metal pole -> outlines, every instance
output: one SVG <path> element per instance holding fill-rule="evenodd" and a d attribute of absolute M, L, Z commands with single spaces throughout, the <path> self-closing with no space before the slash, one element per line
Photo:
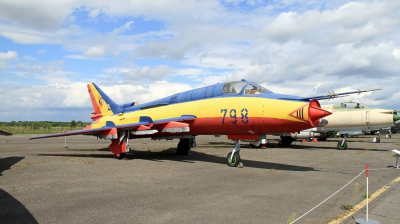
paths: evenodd
<path fill-rule="evenodd" d="M 66 136 L 65 139 L 65 143 L 64 148 L 68 148 L 68 146 L 66 144 Z"/>
<path fill-rule="evenodd" d="M 366 197 L 367 201 L 366 208 L 366 220 L 368 223 L 368 215 L 369 209 L 368 202 L 369 198 L 368 191 L 369 190 L 368 187 L 368 183 L 369 171 L 368 164 L 366 164 L 366 169 L 365 167 L 366 171 Z"/>

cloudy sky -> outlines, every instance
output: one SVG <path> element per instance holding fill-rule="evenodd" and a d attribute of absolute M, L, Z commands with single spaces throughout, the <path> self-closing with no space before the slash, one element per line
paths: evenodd
<path fill-rule="evenodd" d="M 354 95 L 340 100 L 357 100 L 369 106 L 396 109 L 400 109 L 400 0 L 360 1 L 330 0 L 323 1 L 309 0 L 161 0 L 154 1 L 144 0 L 66 0 L 62 1 L 44 0 L 29 1 L 19 0 L 0 0 L 0 121 L 28 121 L 37 120 L 68 121 L 75 120 L 90 121 L 91 106 L 86 85 L 93 81 L 118 103 L 137 101 L 142 103 L 186 90 L 220 82 L 244 79 L 258 82 L 273 92 L 305 96 L 322 95 L 332 91 L 336 92 L 361 89 L 383 89 L 369 94 Z M 335 100 L 320 102 L 324 104 L 339 102 Z"/>

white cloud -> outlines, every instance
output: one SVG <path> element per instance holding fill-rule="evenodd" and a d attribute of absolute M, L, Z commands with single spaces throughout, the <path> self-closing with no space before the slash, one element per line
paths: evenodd
<path fill-rule="evenodd" d="M 67 96 L 60 92 L 69 85 L 81 85 L 86 92 L 84 82 L 94 81 L 104 85 L 120 103 L 131 101 L 146 102 L 188 88 L 213 84 L 217 82 L 245 79 L 265 83 L 272 91 L 306 96 L 324 94 L 341 89 L 384 88 L 380 91 L 361 98 L 370 105 L 391 106 L 400 109 L 399 90 L 395 84 L 399 83 L 398 74 L 400 70 L 400 20 L 398 16 L 400 2 L 395 0 L 379 1 L 304 1 L 298 0 L 276 1 L 242 0 L 216 1 L 184 1 L 176 0 L 154 1 L 121 1 L 116 5 L 104 0 L 39 1 L 34 4 L 7 0 L 0 2 L 0 35 L 22 48 L 7 49 L 7 44 L 0 53 L 0 68 L 7 78 L 0 88 L 9 83 L 16 84 L 24 95 L 20 100 L 30 106 L 75 107 L 81 108 L 90 105 L 89 99 L 74 101 L 83 91 L 74 90 Z M 18 59 L 18 54 L 27 44 L 35 50 L 25 54 L 37 59 L 26 62 Z M 177 80 L 182 77 L 192 83 L 163 83 L 164 80 Z M 62 59 L 66 61 L 48 62 L 44 57 Z M 159 23 L 156 28 L 146 26 L 149 21 Z M 40 93 L 39 100 L 26 95 Z M 24 77 L 24 82 L 15 82 L 15 78 Z M 50 98 L 45 95 L 59 95 L 59 98 Z M 83 62 L 69 59 L 90 59 Z M 40 91 L 50 85 L 48 92 Z M 55 84 L 65 84 L 64 88 Z M 11 91 L 16 97 L 20 94 Z"/>
<path fill-rule="evenodd" d="M 18 53 L 15 51 L 10 51 L 6 52 L 0 52 L 0 60 L 5 60 L 14 59 L 18 57 Z"/>
<path fill-rule="evenodd" d="M 162 65 L 152 68 L 148 66 L 130 68 L 113 68 L 105 70 L 109 73 L 116 73 L 121 75 L 127 79 L 130 80 L 146 79 L 155 80 L 159 80 L 166 76 L 170 75 L 172 71 L 170 67 Z"/>
<path fill-rule="evenodd" d="M 83 51 L 83 56 L 96 57 L 100 57 L 105 55 L 106 54 L 105 52 L 105 48 L 102 46 L 92 46 L 90 47 L 84 52 Z"/>
<path fill-rule="evenodd" d="M 392 55 L 396 58 L 400 60 L 400 49 L 394 49 L 392 53 Z"/>
<path fill-rule="evenodd" d="M 5 20 L 11 21 L 15 25 L 19 25 L 24 27 L 42 30 L 50 30 L 54 31 L 60 28 L 61 24 L 66 17 L 66 16 L 70 14 L 73 7 L 77 3 L 74 1 L 61 1 L 63 2 L 45 0 L 33 1 L 23 1 L 5 0 L 0 1 L 0 19 Z"/>

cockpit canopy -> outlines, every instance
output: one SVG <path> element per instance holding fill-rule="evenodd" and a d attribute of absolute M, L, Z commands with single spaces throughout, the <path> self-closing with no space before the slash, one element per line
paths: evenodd
<path fill-rule="evenodd" d="M 226 94 L 233 94 L 237 93 L 250 94 L 257 94 L 272 93 L 269 90 L 255 83 L 250 83 L 246 81 L 236 81 L 234 82 L 228 82 L 224 83 L 223 88 L 223 93 Z"/>
<path fill-rule="evenodd" d="M 343 108 L 357 108 L 355 109 L 362 108 L 366 108 L 368 107 L 363 104 L 356 102 L 352 102 L 352 101 L 350 102 L 346 102 L 340 103 L 340 107 Z"/>

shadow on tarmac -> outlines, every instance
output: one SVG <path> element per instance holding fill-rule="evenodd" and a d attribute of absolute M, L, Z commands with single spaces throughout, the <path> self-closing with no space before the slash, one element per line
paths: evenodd
<path fill-rule="evenodd" d="M 10 169 L 12 168 L 10 167 L 17 163 L 21 161 L 21 160 L 25 158 L 26 157 L 8 157 L 6 158 L 1 158 L 0 161 L 0 176 L 1 176 L 3 171 Z"/>
<path fill-rule="evenodd" d="M 25 206 L 7 192 L 0 188 L 0 223 L 31 223 L 35 224 L 38 223 L 32 215 L 25 207 Z M 0 177 L 2 174 L 2 172 L 12 168 L 10 167 L 12 166 L 20 161 L 26 157 L 9 157 L 0 159 Z"/>
<path fill-rule="evenodd" d="M 2 189 L 0 187 L 0 217 L 1 223 L 30 223 L 34 224 L 38 223 L 37 221 L 32 215 L 25 207 L 24 205 L 8 193 Z"/>
<path fill-rule="evenodd" d="M 288 148 L 293 149 L 311 150 L 328 149 L 335 150 L 342 151 L 336 148 L 336 144 L 331 146 L 323 146 L 319 145 L 313 146 L 311 142 L 310 144 L 304 145 L 297 144 L 293 144 Z M 351 151 L 355 150 L 360 151 L 373 151 L 382 152 L 389 151 L 391 150 L 384 149 L 380 149 L 362 148 L 352 148 L 352 147 L 351 143 L 348 143 L 348 148 L 345 150 L 341 150 L 344 151 Z"/>
<path fill-rule="evenodd" d="M 160 152 L 138 151 L 131 150 L 132 155 L 127 153 L 126 160 L 130 160 L 137 159 L 157 162 L 170 161 L 189 163 L 202 162 L 207 162 L 226 165 L 228 160 L 224 157 L 223 157 L 192 151 L 190 156 L 184 155 L 178 155 L 174 154 L 177 148 L 171 148 Z M 286 170 L 293 171 L 318 171 L 311 167 L 296 166 L 284 164 L 255 161 L 246 159 L 242 159 L 242 163 L 243 163 L 245 167 L 259 168 L 262 169 Z M 51 156 L 74 157 L 81 157 L 104 158 L 108 158 L 112 159 L 113 155 L 109 153 L 107 154 L 39 154 L 39 156 Z"/>

